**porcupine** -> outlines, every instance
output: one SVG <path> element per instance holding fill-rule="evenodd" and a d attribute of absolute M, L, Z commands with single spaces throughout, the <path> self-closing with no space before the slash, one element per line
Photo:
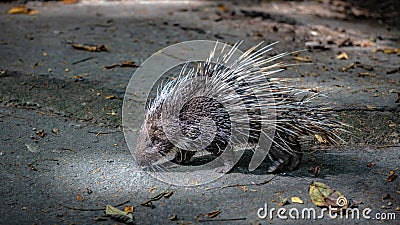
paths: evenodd
<path fill-rule="evenodd" d="M 266 53 L 272 50 L 272 44 L 260 48 L 261 43 L 251 48 L 229 64 L 234 51 L 239 48 L 240 42 L 234 45 L 230 51 L 221 50 L 219 54 L 213 50 L 208 59 L 189 69 L 189 62 L 185 65 L 176 79 L 170 81 L 159 89 L 158 93 L 152 103 L 148 105 L 135 150 L 135 157 L 139 166 L 146 167 L 152 167 L 154 163 L 167 154 L 174 153 L 175 157 L 172 161 L 179 164 L 187 164 L 198 151 L 205 151 L 217 156 L 224 152 L 228 145 L 233 143 L 234 148 L 264 148 L 257 143 L 263 133 L 261 126 L 273 127 L 275 132 L 268 136 L 272 143 L 267 155 L 271 162 L 267 170 L 269 172 L 287 171 L 296 169 L 301 161 L 302 157 L 299 137 L 305 135 L 316 135 L 323 139 L 326 143 L 333 144 L 341 140 L 336 131 L 342 127 L 341 123 L 331 119 L 331 115 L 327 114 L 325 109 L 309 104 L 319 94 L 287 85 L 280 79 L 271 76 L 281 71 L 287 66 L 281 62 L 273 62 L 292 53 L 283 53 L 270 57 L 265 57 Z M 231 136 L 233 127 L 232 123 L 237 121 L 248 124 L 244 131 L 248 133 L 248 139 L 233 140 Z M 224 167 L 218 171 L 227 173 L 233 164 L 227 157 L 224 161 Z M 179 134 L 184 136 L 188 142 L 179 143 Z M 211 124 L 204 125 L 204 118 L 211 120 Z M 245 109 L 245 114 L 237 108 Z M 203 140 L 208 140 L 204 148 Z M 189 141 L 203 139 L 197 142 Z M 270 113 L 263 115 L 265 111 Z"/>

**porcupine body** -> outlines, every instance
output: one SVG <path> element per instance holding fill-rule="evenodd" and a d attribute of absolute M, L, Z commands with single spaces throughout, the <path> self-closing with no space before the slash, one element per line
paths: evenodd
<path fill-rule="evenodd" d="M 336 134 L 336 130 L 341 128 L 342 124 L 330 119 L 325 110 L 317 106 L 311 106 L 312 99 L 316 97 L 316 93 L 311 92 L 287 85 L 279 79 L 273 78 L 274 74 L 283 70 L 284 64 L 275 61 L 290 53 L 284 53 L 271 57 L 265 57 L 266 53 L 270 51 L 273 44 L 260 48 L 261 43 L 249 49 L 237 58 L 233 59 L 233 53 L 238 47 L 240 43 L 233 46 L 230 51 L 221 50 L 221 52 L 212 51 L 209 58 L 204 62 L 197 63 L 195 67 L 189 68 L 189 64 L 185 65 L 178 77 L 164 85 L 152 103 L 148 106 L 135 151 L 135 157 L 139 166 L 151 167 L 162 157 L 171 153 L 175 154 L 174 162 L 180 164 L 189 163 L 192 157 L 199 151 L 206 151 L 218 156 L 229 148 L 238 149 L 265 148 L 271 161 L 268 172 L 274 172 L 292 170 L 298 167 L 302 157 L 299 141 L 299 137 L 305 135 L 317 135 L 328 143 L 335 143 L 340 139 Z M 232 166 L 229 157 L 223 160 L 225 165 L 220 171 L 227 172 Z M 267 138 L 273 144 L 264 146 L 260 141 L 261 137 Z"/>

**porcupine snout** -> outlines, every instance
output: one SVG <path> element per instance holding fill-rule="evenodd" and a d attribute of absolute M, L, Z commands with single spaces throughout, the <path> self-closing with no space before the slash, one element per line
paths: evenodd
<path fill-rule="evenodd" d="M 134 151 L 135 159 L 139 167 L 144 168 L 148 168 L 153 166 L 155 162 L 159 160 L 169 152 L 174 146 L 168 139 L 165 134 L 160 123 L 159 116 L 160 115 L 156 114 L 151 116 L 147 115 L 145 119 L 137 139 L 137 143 Z"/>

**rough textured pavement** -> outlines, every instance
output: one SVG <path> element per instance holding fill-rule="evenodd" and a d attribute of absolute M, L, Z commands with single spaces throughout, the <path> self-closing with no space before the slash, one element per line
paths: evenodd
<path fill-rule="evenodd" d="M 105 205 L 135 206 L 134 216 L 137 224 L 198 224 L 197 216 L 217 210 L 222 211 L 216 218 L 198 217 L 211 220 L 203 224 L 334 224 L 339 223 L 362 224 L 398 224 L 400 219 L 400 179 L 396 176 L 392 182 L 388 182 L 390 170 L 400 175 L 400 125 L 398 97 L 400 78 L 400 41 L 399 6 L 394 0 L 377 3 L 370 1 L 353 1 L 349 3 L 338 1 L 251 1 L 244 3 L 189 1 L 185 2 L 131 1 L 84 1 L 66 6 L 59 2 L 28 2 L 26 6 L 39 12 L 35 15 L 7 15 L 7 11 L 18 3 L 0 3 L 0 142 L 0 200 L 0 224 L 117 224 L 115 220 L 102 217 Z M 102 68 L 128 60 L 138 65 L 153 53 L 174 43 L 195 39 L 216 40 L 229 43 L 244 40 L 242 51 L 261 41 L 268 43 L 280 40 L 273 53 L 307 49 L 299 55 L 304 61 L 287 56 L 285 62 L 309 64 L 289 68 L 278 76 L 294 78 L 299 87 L 312 88 L 328 94 L 339 119 L 351 125 L 350 133 L 342 136 L 348 143 L 341 147 L 327 148 L 312 141 L 305 147 L 305 159 L 298 170 L 276 176 L 265 173 L 265 164 L 250 174 L 246 169 L 245 162 L 231 173 L 212 183 L 192 188 L 170 186 L 137 169 L 125 141 L 121 124 L 121 111 L 125 89 L 136 67 Z M 359 220 L 326 218 L 317 220 L 264 220 L 257 217 L 257 210 L 265 204 L 276 209 L 281 198 L 300 197 L 305 203 L 284 205 L 285 209 L 314 207 L 318 213 L 322 209 L 313 205 L 308 194 L 309 185 L 313 180 L 322 182 L 341 192 L 358 204 L 359 209 L 371 208 L 373 213 L 394 213 L 396 220 Z M 72 48 L 70 43 L 108 45 L 110 52 L 88 52 Z M 139 205 L 165 189 L 174 190 L 173 196 L 153 202 L 155 209 Z M 317 166 L 321 169 L 317 178 L 308 170 Z M 338 60 L 337 55 L 346 52 L 349 59 Z M 169 221 L 168 217 L 177 214 L 178 221 Z"/>

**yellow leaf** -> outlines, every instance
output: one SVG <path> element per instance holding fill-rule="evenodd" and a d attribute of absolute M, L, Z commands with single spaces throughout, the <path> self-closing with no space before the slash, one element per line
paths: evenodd
<path fill-rule="evenodd" d="M 304 204 L 303 199 L 302 201 L 299 197 L 293 196 L 295 197 L 291 197 L 291 202 L 294 203 Z"/>
<path fill-rule="evenodd" d="M 387 179 L 388 183 L 389 182 L 395 181 L 393 180 L 398 176 L 394 173 L 396 172 L 392 170 L 390 172 L 389 170 L 389 175 Z"/>
<path fill-rule="evenodd" d="M 8 14 L 24 14 L 33 15 L 38 13 L 38 11 L 37 10 L 33 10 L 28 8 L 25 6 L 16 6 L 7 11 Z"/>
<path fill-rule="evenodd" d="M 323 137 L 317 134 L 314 134 L 314 135 L 318 141 L 319 142 L 325 144 L 328 142 L 323 138 Z"/>
<path fill-rule="evenodd" d="M 349 58 L 347 54 L 347 53 L 344 52 L 340 54 L 335 57 L 339 60 L 345 59 L 343 60 L 348 60 Z"/>
<path fill-rule="evenodd" d="M 114 95 L 109 95 L 111 96 L 106 96 L 106 99 L 115 99 L 117 97 Z"/>

